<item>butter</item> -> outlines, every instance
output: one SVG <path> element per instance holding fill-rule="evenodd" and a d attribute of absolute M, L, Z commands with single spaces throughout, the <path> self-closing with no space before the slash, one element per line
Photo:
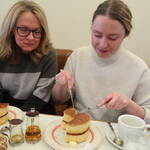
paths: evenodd
<path fill-rule="evenodd" d="M 76 147 L 77 145 L 78 144 L 74 141 L 70 141 L 69 144 L 71 147 Z"/>

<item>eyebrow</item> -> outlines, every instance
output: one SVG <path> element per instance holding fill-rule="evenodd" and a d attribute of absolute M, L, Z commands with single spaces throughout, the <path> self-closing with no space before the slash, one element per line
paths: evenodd
<path fill-rule="evenodd" d="M 107 35 L 111 36 L 119 36 L 121 34 L 117 33 L 111 33 Z M 93 32 L 97 34 L 102 34 L 104 33 L 94 30 Z"/>
<path fill-rule="evenodd" d="M 32 30 L 37 30 L 41 29 L 41 27 L 31 28 L 30 28 L 26 26 L 20 25 L 21 26 L 17 25 L 19 26 L 16 25 L 16 27 L 20 27 L 25 28 Z"/>

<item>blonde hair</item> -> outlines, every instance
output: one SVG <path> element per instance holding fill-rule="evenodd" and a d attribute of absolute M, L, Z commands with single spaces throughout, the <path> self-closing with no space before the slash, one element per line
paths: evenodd
<path fill-rule="evenodd" d="M 98 6 L 93 15 L 92 22 L 93 22 L 98 15 L 108 16 L 113 19 L 119 21 L 123 26 L 125 30 L 125 34 L 127 37 L 130 33 L 132 28 L 132 14 L 129 8 L 128 7 L 123 1 L 119 0 L 107 0 L 105 1 Z"/>
<path fill-rule="evenodd" d="M 17 52 L 17 51 L 15 47 L 17 47 L 14 37 L 14 35 L 13 31 L 17 20 L 21 14 L 27 11 L 29 11 L 33 13 L 36 16 L 40 23 L 43 31 L 42 33 L 42 37 L 39 46 L 35 50 L 30 53 L 29 54 L 33 62 L 38 63 L 42 57 L 48 53 L 51 47 L 48 25 L 46 17 L 44 12 L 42 8 L 36 3 L 32 1 L 24 0 L 22 0 L 16 3 L 12 6 L 4 19 L 4 20 L 2 24 L 0 36 L 0 59 L 4 59 L 4 60 L 10 57 L 13 57 L 15 52 L 16 54 Z"/>

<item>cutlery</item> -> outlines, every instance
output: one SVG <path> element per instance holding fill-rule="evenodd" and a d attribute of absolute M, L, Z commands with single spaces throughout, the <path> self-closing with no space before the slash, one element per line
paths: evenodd
<path fill-rule="evenodd" d="M 50 150 L 56 150 L 54 148 L 50 146 Z"/>
<path fill-rule="evenodd" d="M 5 126 L 0 129 L 0 133 L 3 134 L 3 135 L 8 137 L 9 139 L 9 135 L 6 133 L 4 132 L 10 131 L 10 128 L 6 126 Z"/>
<path fill-rule="evenodd" d="M 75 109 L 74 103 L 73 96 L 71 88 L 68 88 L 69 93 L 71 100 L 73 109 L 74 107 Z"/>
<path fill-rule="evenodd" d="M 7 126 L 5 126 L 0 129 L 0 133 L 3 132 L 10 130 L 11 129 Z"/>
<path fill-rule="evenodd" d="M 114 136 L 113 142 L 120 146 L 123 146 L 123 140 L 120 139 L 116 133 L 111 123 L 112 122 L 107 122 L 109 126 L 114 134 L 115 138 Z"/>
<path fill-rule="evenodd" d="M 87 112 L 93 110 L 99 109 L 102 108 L 106 108 L 102 106 L 103 107 L 97 106 L 94 107 L 87 107 L 79 111 L 79 112 L 84 113 L 82 112 Z"/>

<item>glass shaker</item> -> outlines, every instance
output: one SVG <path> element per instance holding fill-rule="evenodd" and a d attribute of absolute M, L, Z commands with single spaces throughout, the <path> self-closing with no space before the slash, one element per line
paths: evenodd
<path fill-rule="evenodd" d="M 24 122 L 20 119 L 13 119 L 9 121 L 10 129 L 10 135 L 9 142 L 11 146 L 16 146 L 24 142 L 24 135 L 23 133 L 22 122 Z"/>
<path fill-rule="evenodd" d="M 34 143 L 38 142 L 41 138 L 41 130 L 39 126 L 39 112 L 37 111 L 33 108 L 31 108 L 31 110 L 26 113 L 27 120 L 26 121 L 26 125 L 25 138 L 28 143 Z"/>

